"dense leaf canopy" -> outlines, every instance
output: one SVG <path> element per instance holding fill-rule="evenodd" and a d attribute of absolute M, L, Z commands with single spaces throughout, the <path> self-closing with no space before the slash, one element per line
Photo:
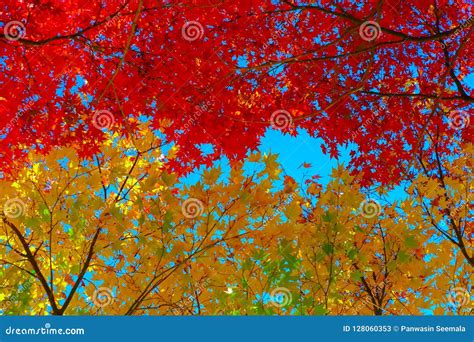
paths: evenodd
<path fill-rule="evenodd" d="M 472 55 L 473 8 L 469 1 L 325 1 L 317 3 L 302 1 L 160 1 L 141 0 L 101 1 L 21 2 L 3 1 L 0 22 L 13 22 L 0 37 L 1 75 L 0 127 L 3 132 L 1 156 L 2 166 L 7 168 L 24 154 L 24 147 L 48 150 L 53 146 L 73 146 L 85 157 L 97 152 L 104 138 L 101 128 L 105 126 L 127 135 L 136 128 L 136 118 L 146 116 L 167 138 L 182 147 L 175 162 L 170 165 L 178 172 L 189 171 L 194 165 L 209 164 L 224 154 L 232 160 L 242 159 L 249 149 L 255 149 L 266 129 L 273 125 L 294 135 L 298 126 L 325 140 L 325 149 L 335 157 L 338 145 L 354 142 L 358 147 L 353 156 L 352 169 L 362 171 L 366 183 L 398 181 L 403 176 L 399 167 L 411 164 L 413 155 L 425 147 L 423 143 L 428 135 L 439 141 L 438 152 L 445 155 L 450 149 L 450 141 L 438 137 L 456 135 L 465 140 L 472 140 L 472 130 L 466 125 L 473 107 L 474 91 L 465 78 L 473 72 Z M 214 153 L 204 154 L 199 148 L 199 144 L 213 144 Z"/>
<path fill-rule="evenodd" d="M 227 314 L 349 315 L 472 314 L 474 251 L 473 208 L 473 132 L 470 118 L 474 108 L 473 1 L 438 0 L 248 1 L 198 0 L 19 1 L 3 0 L 0 11 L 0 314 L 92 314 L 124 315 Z M 322 162 L 312 154 L 299 168 L 302 180 L 289 173 L 280 157 L 261 146 L 263 140 L 277 129 L 281 138 L 309 136 L 330 159 L 347 152 L 350 160 L 341 161 L 323 182 L 310 164 Z"/>

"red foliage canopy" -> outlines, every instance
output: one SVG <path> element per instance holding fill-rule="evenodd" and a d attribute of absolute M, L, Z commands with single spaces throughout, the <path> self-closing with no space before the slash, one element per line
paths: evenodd
<path fill-rule="evenodd" d="M 84 157 L 99 151 L 104 126 L 131 135 L 137 124 L 136 117 L 147 116 L 153 125 L 181 147 L 173 168 L 185 172 L 195 165 L 208 164 L 223 154 L 233 160 L 242 158 L 249 149 L 255 149 L 266 129 L 271 125 L 295 135 L 298 127 L 324 139 L 325 146 L 332 155 L 336 155 L 338 145 L 354 142 L 358 147 L 351 160 L 355 171 L 362 171 L 366 181 L 398 181 L 401 175 L 399 167 L 422 149 L 430 149 L 427 138 L 435 142 L 439 153 L 449 152 L 451 141 L 445 137 L 456 136 L 461 139 L 472 139 L 469 117 L 473 107 L 474 91 L 465 78 L 473 72 L 473 7 L 466 2 L 450 0 L 360 1 L 323 1 L 318 5 L 310 1 L 225 1 L 212 0 L 190 1 L 122 0 L 94 1 L 25 1 L 3 0 L 0 19 L 4 26 L 0 36 L 0 111 L 1 167 L 5 171 L 30 148 L 46 150 L 55 145 L 74 145 Z M 214 154 L 206 155 L 200 151 L 199 144 L 214 144 Z"/>

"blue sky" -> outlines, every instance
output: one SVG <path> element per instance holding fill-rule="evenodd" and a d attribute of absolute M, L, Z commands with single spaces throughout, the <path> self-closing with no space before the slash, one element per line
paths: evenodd
<path fill-rule="evenodd" d="M 322 139 L 311 137 L 305 130 L 299 129 L 296 137 L 281 133 L 281 131 L 269 128 L 261 141 L 259 152 L 266 153 L 278 154 L 278 161 L 286 174 L 292 177 L 297 181 L 301 181 L 305 176 L 317 174 L 321 176 L 321 182 L 326 183 L 329 181 L 331 171 L 338 163 L 347 163 L 349 160 L 349 149 L 345 150 L 341 150 L 341 155 L 338 160 L 331 158 L 323 153 L 321 149 Z M 202 167 L 181 180 L 186 183 L 194 183 L 198 181 L 203 168 Z M 221 167 L 225 171 L 229 169 L 229 164 L 225 157 L 215 163 Z M 311 168 L 303 168 L 302 164 L 306 162 L 311 164 Z"/>
<path fill-rule="evenodd" d="M 298 129 L 298 134 L 294 137 L 277 130 L 269 128 L 260 143 L 259 152 L 278 154 L 278 161 L 286 174 L 294 178 L 298 183 L 302 184 L 303 180 L 316 174 L 320 176 L 319 180 L 323 185 L 329 182 L 332 169 L 339 164 L 343 164 L 347 166 L 350 161 L 349 151 L 356 149 L 356 145 L 350 145 L 347 148 L 339 147 L 340 156 L 337 160 L 322 152 L 321 146 L 323 139 L 311 137 L 304 129 Z M 200 169 L 181 179 L 184 184 L 192 184 L 199 181 L 201 172 L 205 168 L 201 167 Z M 399 186 L 389 193 L 388 200 L 395 200 L 405 198 L 406 194 L 403 188 Z M 474 74 L 469 74 L 463 80 L 463 84 L 470 89 L 474 89 Z M 215 165 L 220 165 L 224 171 L 229 171 L 229 165 L 226 158 L 223 158 L 215 163 Z M 302 163 L 307 163 L 311 164 L 311 168 L 303 168 Z"/>

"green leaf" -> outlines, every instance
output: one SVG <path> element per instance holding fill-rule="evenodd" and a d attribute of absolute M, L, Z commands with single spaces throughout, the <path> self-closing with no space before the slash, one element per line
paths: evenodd
<path fill-rule="evenodd" d="M 357 270 L 351 274 L 351 278 L 356 281 L 360 281 L 363 276 L 362 272 L 361 272 L 358 270 Z"/>
<path fill-rule="evenodd" d="M 324 306 L 323 304 L 318 304 L 314 306 L 312 314 L 317 315 L 326 315 L 328 312 Z"/>
<path fill-rule="evenodd" d="M 411 258 L 411 256 L 402 251 L 401 250 L 398 254 L 398 260 L 403 263 L 409 261 Z"/>
<path fill-rule="evenodd" d="M 328 255 L 333 254 L 334 250 L 333 246 L 331 244 L 327 243 L 322 246 L 323 251 L 327 254 L 325 255 Z"/>
<path fill-rule="evenodd" d="M 325 222 L 329 222 L 333 221 L 333 220 L 335 216 L 334 214 L 329 212 L 330 211 L 326 211 L 326 212 L 322 217 L 323 221 Z"/>
<path fill-rule="evenodd" d="M 358 251 L 356 249 L 352 248 L 347 252 L 347 254 L 350 260 L 354 260 L 358 253 Z"/>
<path fill-rule="evenodd" d="M 405 245 L 410 248 L 417 247 L 418 245 L 418 244 L 414 236 L 409 236 L 405 238 Z"/>

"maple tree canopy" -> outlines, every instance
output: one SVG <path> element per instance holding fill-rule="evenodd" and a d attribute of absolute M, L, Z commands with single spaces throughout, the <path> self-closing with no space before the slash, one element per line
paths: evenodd
<path fill-rule="evenodd" d="M 472 165 L 474 144 L 463 144 L 460 153 L 437 165 L 442 175 L 438 179 L 421 170 L 409 186 L 406 198 L 388 203 L 367 198 L 366 191 L 342 165 L 334 169 L 325 187 L 313 178 L 307 179 L 308 188 L 304 189 L 283 171 L 276 154 L 253 153 L 228 171 L 216 166 L 205 170 L 196 184 L 182 183 L 164 168 L 163 152 L 168 160 L 174 160 L 176 148 L 161 152 L 158 137 L 146 126 L 141 124 L 134 134 L 122 139 L 118 133 L 107 132 L 101 153 L 90 160 L 82 160 L 71 147 L 54 147 L 46 155 L 34 152 L 27 153 L 28 166 L 18 170 L 15 180 L 0 179 L 0 312 L 4 315 L 352 315 L 419 315 L 425 313 L 467 315 L 474 314 L 470 299 L 474 261 L 474 237 L 472 207 Z M 245 163 L 259 164 L 250 173 Z"/>
<path fill-rule="evenodd" d="M 468 123 L 474 100 L 474 91 L 465 78 L 473 72 L 473 7 L 467 2 L 450 0 L 362 1 L 188 1 L 114 0 L 106 1 L 23 1 L 3 0 L 0 17 L 3 27 L 0 37 L 0 110 L 1 168 L 7 172 L 10 166 L 24 157 L 27 150 L 49 151 L 53 146 L 73 146 L 85 158 L 99 150 L 104 140 L 104 127 L 126 135 L 136 129 L 139 121 L 148 120 L 166 139 L 179 145 L 178 157 L 169 163 L 177 172 L 186 172 L 196 165 L 209 164 L 223 155 L 234 161 L 242 159 L 249 150 L 254 150 L 268 127 L 276 127 L 291 134 L 302 128 L 325 141 L 324 149 L 336 157 L 338 146 L 353 142 L 358 148 L 352 154 L 352 171 L 360 172 L 366 182 L 397 182 L 401 177 L 400 165 L 409 165 L 413 156 L 423 148 L 428 156 L 435 147 L 440 156 L 452 149 L 453 137 L 472 142 L 472 130 Z M 213 153 L 205 154 L 199 149 L 201 144 L 213 144 Z M 427 137 L 436 144 L 426 144 Z"/>

